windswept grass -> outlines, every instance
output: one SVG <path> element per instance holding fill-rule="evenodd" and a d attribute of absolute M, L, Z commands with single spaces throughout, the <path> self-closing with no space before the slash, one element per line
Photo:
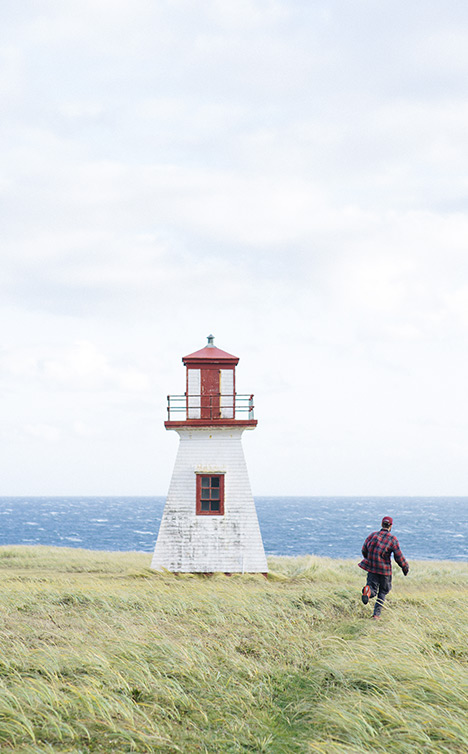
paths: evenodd
<path fill-rule="evenodd" d="M 0 549 L 1 604 L 0 625 L 0 750 L 19 752 L 174 752 L 282 752 L 371 753 L 468 752 L 468 563 L 415 562 L 407 580 L 398 571 L 381 622 L 370 621 L 371 606 L 362 606 L 359 593 L 365 577 L 353 562 L 311 557 L 270 559 L 271 576 L 179 576 L 155 574 L 148 569 L 150 557 L 144 554 L 87 552 L 74 549 L 10 547 Z"/>

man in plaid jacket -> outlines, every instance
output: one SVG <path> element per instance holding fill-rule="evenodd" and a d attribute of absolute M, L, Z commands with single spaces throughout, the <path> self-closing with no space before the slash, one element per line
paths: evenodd
<path fill-rule="evenodd" d="M 380 531 L 374 532 L 367 537 L 362 548 L 362 554 L 364 558 L 358 565 L 368 572 L 366 585 L 362 588 L 362 603 L 367 604 L 370 598 L 377 596 L 373 615 L 373 619 L 380 619 L 382 607 L 386 596 L 392 587 L 392 571 L 391 558 L 392 552 L 395 560 L 401 568 L 405 576 L 409 571 L 409 566 L 401 551 L 397 538 L 390 533 L 393 523 L 393 519 L 386 515 L 382 520 Z"/>

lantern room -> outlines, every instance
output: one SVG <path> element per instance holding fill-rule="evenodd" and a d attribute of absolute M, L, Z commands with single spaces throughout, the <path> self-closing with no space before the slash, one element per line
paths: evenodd
<path fill-rule="evenodd" d="M 236 394 L 236 378 L 235 371 L 239 358 L 214 346 L 214 336 L 209 334 L 206 347 L 181 358 L 186 368 L 186 391 L 184 395 L 168 395 L 168 419 L 165 423 L 166 428 L 171 429 L 182 423 L 201 426 L 209 424 L 239 424 L 255 426 L 253 394 Z"/>

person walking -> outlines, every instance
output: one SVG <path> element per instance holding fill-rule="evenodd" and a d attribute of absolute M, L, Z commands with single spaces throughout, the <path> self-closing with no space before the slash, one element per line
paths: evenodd
<path fill-rule="evenodd" d="M 392 571 L 391 558 L 392 552 L 395 560 L 406 576 L 409 571 L 409 566 L 401 551 L 397 538 L 391 534 L 393 519 L 389 516 L 384 516 L 381 523 L 381 530 L 370 534 L 366 539 L 362 547 L 363 560 L 359 563 L 359 567 L 368 572 L 366 585 L 362 588 L 362 603 L 367 604 L 370 599 L 377 596 L 373 614 L 373 619 L 380 619 L 383 604 L 388 593 L 392 587 Z"/>

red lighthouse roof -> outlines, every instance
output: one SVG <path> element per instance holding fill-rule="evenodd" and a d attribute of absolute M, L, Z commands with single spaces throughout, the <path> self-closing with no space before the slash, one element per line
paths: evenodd
<path fill-rule="evenodd" d="M 182 358 L 184 365 L 188 362 L 204 360 L 215 361 L 228 361 L 237 364 L 239 360 L 239 358 L 218 348 L 213 344 L 214 336 L 210 335 L 207 339 L 209 344 L 203 348 Z"/>

